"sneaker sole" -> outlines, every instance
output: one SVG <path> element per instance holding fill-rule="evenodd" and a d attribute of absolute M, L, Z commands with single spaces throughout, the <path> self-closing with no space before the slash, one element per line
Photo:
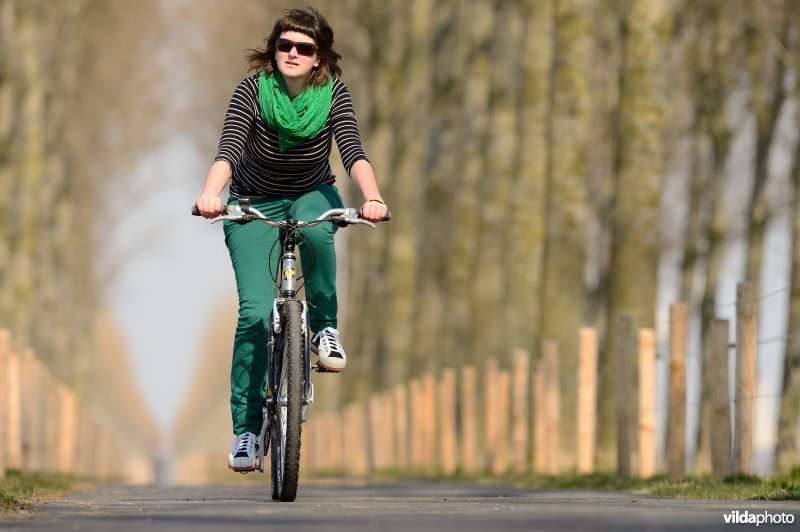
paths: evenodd
<path fill-rule="evenodd" d="M 251 471 L 255 471 L 256 470 L 256 466 L 250 467 L 234 467 L 228 466 L 228 470 L 229 469 L 238 473 L 247 473 Z"/>
<path fill-rule="evenodd" d="M 229 469 L 236 472 L 246 472 L 253 471 L 257 469 L 256 465 L 254 464 L 253 466 L 243 467 L 236 467 L 229 465 Z"/>
<path fill-rule="evenodd" d="M 333 372 L 335 373 L 342 372 L 345 368 L 344 366 L 340 368 L 333 368 L 326 365 L 320 360 L 318 363 L 322 368 L 329 372 Z"/>

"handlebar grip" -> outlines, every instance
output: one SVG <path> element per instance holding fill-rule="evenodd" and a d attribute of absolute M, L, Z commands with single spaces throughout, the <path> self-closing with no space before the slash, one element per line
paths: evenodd
<path fill-rule="evenodd" d="M 387 221 L 391 220 L 391 211 L 387 211 L 387 213 L 383 219 L 383 221 Z"/>
<path fill-rule="evenodd" d="M 202 215 L 196 205 L 193 205 L 192 208 L 191 212 L 192 216 L 202 216 Z M 230 210 L 230 206 L 225 204 L 224 204 L 220 213 L 221 215 L 225 215 L 229 214 Z"/>

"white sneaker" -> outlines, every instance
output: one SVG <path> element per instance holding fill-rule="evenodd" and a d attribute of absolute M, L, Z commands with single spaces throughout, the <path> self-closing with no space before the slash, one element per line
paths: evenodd
<path fill-rule="evenodd" d="M 317 333 L 312 340 L 311 345 L 311 350 L 318 354 L 320 366 L 328 371 L 339 372 L 345 369 L 346 363 L 346 355 L 339 341 L 339 332 L 335 329 L 331 327 L 326 327 Z"/>
<path fill-rule="evenodd" d="M 229 468 L 235 471 L 251 471 L 255 469 L 256 458 L 256 454 L 258 446 L 257 441 L 257 437 L 252 432 L 246 432 L 236 437 L 233 442 L 231 451 L 228 457 L 228 462 Z"/>

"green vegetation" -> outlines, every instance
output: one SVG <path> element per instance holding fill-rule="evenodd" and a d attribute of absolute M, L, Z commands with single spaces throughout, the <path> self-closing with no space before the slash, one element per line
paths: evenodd
<path fill-rule="evenodd" d="M 682 481 L 672 482 L 660 475 L 647 479 L 622 480 L 612 473 L 596 473 L 588 475 L 564 475 L 558 476 L 509 474 L 504 476 L 472 475 L 456 475 L 452 477 L 440 477 L 440 479 L 495 484 L 507 484 L 520 488 L 605 490 L 622 490 L 651 495 L 687 499 L 730 500 L 800 500 L 800 465 L 787 474 L 763 478 L 747 475 L 737 475 L 719 479 L 715 479 L 708 475 L 688 477 Z M 371 479 L 380 480 L 417 479 L 428 476 L 421 473 L 393 471 L 372 474 Z M 326 475 L 315 475 L 315 478 L 332 478 Z"/>
<path fill-rule="evenodd" d="M 800 500 L 800 466 L 788 474 L 776 476 L 764 479 L 753 476 L 741 475 L 728 477 L 722 480 L 716 480 L 707 476 L 688 479 L 682 482 L 668 482 L 664 479 L 654 479 L 648 482 L 647 487 L 649 493 L 656 495 L 673 496 L 681 498 L 706 499 L 735 499 L 758 500 Z"/>
<path fill-rule="evenodd" d="M 639 492 L 657 496 L 663 496 L 687 499 L 711 499 L 716 500 L 731 499 L 754 500 L 800 500 L 800 467 L 796 467 L 790 473 L 766 478 L 747 475 L 730 476 L 723 479 L 716 479 L 708 475 L 692 476 L 677 482 L 668 481 L 662 474 L 646 479 L 623 480 L 610 473 L 596 473 L 591 475 L 551 477 L 547 476 L 507 477 L 515 486 L 567 489 L 613 489 Z"/>
<path fill-rule="evenodd" d="M 6 477 L 0 481 L 0 515 L 7 512 L 20 509 L 34 501 L 58 496 L 86 485 L 89 481 L 85 478 L 73 475 L 34 473 L 30 473 L 11 470 L 6 472 Z"/>
<path fill-rule="evenodd" d="M 546 477 L 538 476 L 517 479 L 514 484 L 529 487 L 540 487 L 578 489 L 615 489 L 646 493 L 651 495 L 673 497 L 685 499 L 712 499 L 716 500 L 731 499 L 754 500 L 800 500 L 800 467 L 787 474 L 766 478 L 744 475 L 729 476 L 723 479 L 715 479 L 708 475 L 688 477 L 682 481 L 674 482 L 669 481 L 662 475 L 646 479 L 621 480 L 611 473 L 598 473 L 590 475 L 578 476 Z"/>

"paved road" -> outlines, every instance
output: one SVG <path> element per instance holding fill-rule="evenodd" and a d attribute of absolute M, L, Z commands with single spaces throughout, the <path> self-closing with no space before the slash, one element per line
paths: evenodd
<path fill-rule="evenodd" d="M 38 504 L 32 508 L 33 516 L 0 521 L 0 529 L 47 532 L 69 530 L 114 532 L 166 530 L 172 532 L 240 532 L 253 530 L 346 532 L 381 531 L 421 532 L 430 530 L 468 532 L 477 531 L 624 530 L 800 530 L 800 502 L 726 501 L 687 501 L 650 497 L 617 491 L 587 491 L 523 490 L 503 487 L 437 483 L 402 483 L 397 484 L 339 485 L 303 485 L 295 503 L 278 503 L 270 501 L 265 487 L 160 487 L 111 486 L 94 492 L 70 495 L 64 500 Z M 725 524 L 724 515 L 735 510 L 742 512 L 791 515 L 794 524 L 768 525 Z"/>

